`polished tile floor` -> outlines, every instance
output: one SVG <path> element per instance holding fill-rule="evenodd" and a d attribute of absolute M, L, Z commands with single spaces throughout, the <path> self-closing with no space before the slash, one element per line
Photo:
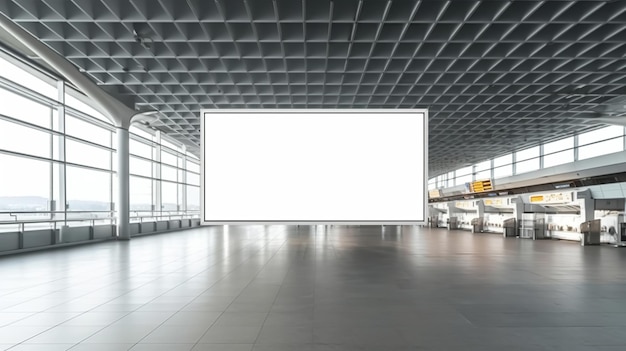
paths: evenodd
<path fill-rule="evenodd" d="M 312 350 L 553 350 L 626 350 L 626 250 L 607 246 L 583 247 L 571 242 L 504 239 L 499 235 L 410 227 L 357 227 L 234 226 L 203 228 L 133 239 L 129 242 L 112 242 L 26 254 L 0 257 L 0 350 L 168 350 L 254 351 Z"/>

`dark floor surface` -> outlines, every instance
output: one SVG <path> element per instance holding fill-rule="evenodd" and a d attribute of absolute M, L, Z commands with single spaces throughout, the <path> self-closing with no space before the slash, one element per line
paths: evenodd
<path fill-rule="evenodd" d="M 358 227 L 232 226 L 204 228 L 138 238 L 128 242 L 111 242 L 18 255 L 0 257 L 0 350 L 190 350 L 232 351 L 429 350 L 503 350 L 626 351 L 626 250 L 605 246 L 580 246 L 575 242 L 535 241 L 483 234 L 416 227 Z"/>

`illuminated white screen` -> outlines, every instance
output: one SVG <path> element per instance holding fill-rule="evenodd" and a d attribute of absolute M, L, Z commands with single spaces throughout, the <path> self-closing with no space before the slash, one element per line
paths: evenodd
<path fill-rule="evenodd" d="M 203 218 L 205 223 L 291 222 L 296 223 L 412 223 L 424 221 L 426 205 L 426 176 L 427 114 L 425 110 L 262 110 L 258 111 L 236 110 L 205 110 L 202 114 L 202 170 Z"/>

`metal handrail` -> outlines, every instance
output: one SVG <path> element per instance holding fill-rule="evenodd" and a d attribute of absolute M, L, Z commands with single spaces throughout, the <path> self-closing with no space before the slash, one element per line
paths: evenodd
<path fill-rule="evenodd" d="M 115 217 L 103 217 L 101 218 L 96 218 L 74 219 L 70 219 L 48 220 L 27 220 L 18 222 L 4 221 L 0 221 L 0 225 L 18 225 L 20 232 L 25 232 L 26 230 L 25 226 L 28 224 L 38 224 L 47 223 L 52 224 L 52 230 L 57 230 L 57 223 L 62 222 L 66 223 L 71 222 L 92 222 L 89 224 L 93 227 L 96 225 L 94 221 L 106 220 L 110 220 L 114 223 L 116 219 Z"/>
<path fill-rule="evenodd" d="M 136 220 L 138 219 L 140 223 L 143 223 L 145 218 L 166 219 L 170 220 L 177 219 L 193 219 L 193 215 L 199 215 L 199 211 L 188 211 L 192 213 L 174 213 L 162 214 L 164 213 L 159 214 L 145 215 L 137 215 L 129 217 Z M 150 211 L 132 211 L 136 213 L 141 212 L 152 212 Z M 176 212 L 175 210 L 170 212 Z M 179 216 L 181 218 L 175 218 Z"/>
<path fill-rule="evenodd" d="M 24 225 L 29 224 L 48 223 L 55 224 L 54 226 L 56 229 L 56 223 L 63 222 L 91 222 L 91 226 L 95 225 L 95 221 L 110 220 L 116 221 L 116 217 L 112 216 L 92 218 L 80 218 L 50 219 L 40 220 L 36 219 L 18 220 L 15 213 L 63 213 L 65 212 L 53 211 L 43 211 L 39 212 L 35 211 L 18 211 L 14 212 L 0 212 L 0 214 L 8 214 L 15 217 L 15 220 L 9 221 L 0 221 L 0 225 L 18 225 L 24 230 Z M 140 215 L 130 216 L 130 219 L 138 219 L 142 222 L 147 218 L 164 219 L 162 218 L 173 219 L 177 219 L 173 217 L 181 217 L 178 219 L 193 219 L 193 215 L 199 215 L 199 211 L 189 211 L 192 213 L 175 213 L 147 215 Z M 116 211 L 76 211 L 74 212 L 67 212 L 70 213 L 111 213 Z M 149 211 L 131 211 L 136 213 L 141 212 L 151 212 Z"/>
<path fill-rule="evenodd" d="M 98 210 L 90 211 L 86 210 L 82 211 L 23 211 L 20 210 L 16 211 L 0 211 L 0 214 L 7 214 L 11 215 L 16 214 L 47 214 L 66 213 L 70 214 L 75 213 L 75 214 L 84 213 L 112 213 L 116 211 L 112 210 Z"/>
<path fill-rule="evenodd" d="M 100 221 L 98 220 L 115 220 L 115 217 L 102 217 L 98 218 L 94 218 L 72 219 L 56 219 L 40 220 L 23 220 L 18 222 L 10 221 L 0 221 L 0 225 L 19 224 L 24 224 L 47 223 L 70 222 Z"/>

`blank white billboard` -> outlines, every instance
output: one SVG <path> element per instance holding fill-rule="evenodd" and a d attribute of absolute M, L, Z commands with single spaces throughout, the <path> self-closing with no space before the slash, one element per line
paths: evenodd
<path fill-rule="evenodd" d="M 202 192 L 202 217 L 204 224 L 271 223 L 329 223 L 392 224 L 424 222 L 426 217 L 427 189 L 427 110 L 203 110 L 201 114 Z"/>

